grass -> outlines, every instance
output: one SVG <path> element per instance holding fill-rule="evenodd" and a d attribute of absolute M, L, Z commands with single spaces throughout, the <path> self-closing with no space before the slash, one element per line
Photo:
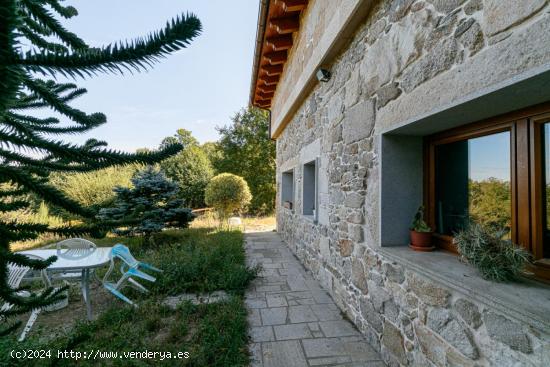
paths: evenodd
<path fill-rule="evenodd" d="M 244 366 L 248 364 L 246 311 L 243 299 L 245 289 L 257 271 L 246 267 L 242 233 L 238 231 L 217 231 L 205 228 L 193 228 L 181 231 L 166 231 L 154 237 L 151 245 L 145 245 L 141 239 L 110 237 L 95 241 L 98 246 L 108 246 L 120 242 L 129 246 L 135 257 L 165 270 L 149 288 L 152 292 L 141 302 L 138 310 L 117 301 L 94 321 L 81 323 L 65 335 L 46 341 L 41 337 L 31 335 L 23 345 L 16 343 L 12 338 L 0 340 L 0 365 L 17 365 L 14 360 L 9 360 L 9 349 L 26 347 L 37 349 L 63 350 L 84 351 L 97 350 L 119 352 L 128 351 L 189 352 L 189 359 L 153 360 L 142 359 L 80 360 L 77 365 L 88 366 L 102 365 L 121 366 L 140 366 L 159 365 L 182 366 Z M 228 302 L 195 306 L 189 303 L 180 304 L 175 311 L 165 306 L 161 302 L 166 296 L 187 292 L 215 291 L 224 290 L 232 295 Z M 69 359 L 36 360 L 38 366 L 72 366 L 76 361 Z M 132 299 L 144 299 L 141 294 L 133 293 L 130 289 L 124 292 Z M 21 360 L 20 365 L 29 363 Z"/>
<path fill-rule="evenodd" d="M 253 217 L 255 216 L 245 216 L 241 217 L 242 225 L 238 226 L 238 229 L 248 232 L 261 231 L 265 231 L 274 230 L 276 226 L 276 221 L 275 216 L 271 215 L 272 216 Z M 211 228 L 218 227 L 220 224 L 214 212 L 210 211 L 206 211 L 205 213 L 197 217 L 191 224 L 192 228 Z"/>
<path fill-rule="evenodd" d="M 243 248 L 243 235 L 240 231 L 222 232 L 213 232 L 209 234 L 207 229 L 193 229 L 184 233 L 182 240 L 187 245 L 182 247 L 175 243 L 169 244 L 166 240 L 162 241 L 164 244 L 155 249 L 143 254 L 151 263 L 159 264 L 164 271 L 162 279 L 155 283 L 154 290 L 162 294 L 175 294 L 187 291 L 198 292 L 221 290 L 232 291 L 243 291 L 253 277 L 253 273 L 248 270 L 245 265 L 245 254 Z M 198 235 L 189 236 L 190 233 L 201 233 L 204 235 Z M 167 233 L 162 233 L 162 239 L 167 237 Z M 177 253 L 177 262 L 173 259 Z M 160 242 L 158 238 L 154 241 Z"/>
<path fill-rule="evenodd" d="M 275 230 L 276 224 L 275 216 L 252 217 L 246 216 L 242 218 L 242 225 L 231 229 L 236 230 L 241 230 L 247 232 Z M 13 252 L 33 249 L 55 244 L 63 239 L 52 235 L 43 235 L 35 240 L 31 240 L 12 243 L 10 247 Z M 219 227 L 219 222 L 213 211 L 207 211 L 195 219 L 191 224 L 191 229 L 205 229 L 210 230 Z M 114 235 L 110 235 L 103 239 L 90 239 L 99 246 L 111 246 L 123 240 L 130 243 L 134 243 L 138 245 L 142 243 L 142 238 L 122 238 Z M 169 237 L 175 231 L 164 231 L 161 236 L 165 234 Z"/>

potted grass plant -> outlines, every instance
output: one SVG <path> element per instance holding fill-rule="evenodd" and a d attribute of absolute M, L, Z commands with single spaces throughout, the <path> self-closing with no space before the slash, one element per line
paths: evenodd
<path fill-rule="evenodd" d="M 502 228 L 497 229 L 474 222 L 470 222 L 467 227 L 455 234 L 454 241 L 463 261 L 475 267 L 484 279 L 495 281 L 507 281 L 516 279 L 522 275 L 531 275 L 526 271 L 525 267 L 532 259 L 530 253 L 507 238 L 508 229 Z"/>
<path fill-rule="evenodd" d="M 433 232 L 424 219 L 424 207 L 420 206 L 417 211 L 414 217 L 410 230 L 410 239 L 411 241 L 409 246 L 414 250 L 424 252 L 433 251 L 435 248 L 432 242 L 432 236 Z"/>

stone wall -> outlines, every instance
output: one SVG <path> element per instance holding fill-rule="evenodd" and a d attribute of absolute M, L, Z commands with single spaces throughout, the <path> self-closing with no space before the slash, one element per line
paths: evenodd
<path fill-rule="evenodd" d="M 550 7 L 546 0 L 380 0 L 346 50 L 333 62 L 331 81 L 318 85 L 302 104 L 295 116 L 277 140 L 278 186 L 282 171 L 295 166 L 296 193 L 294 211 L 282 208 L 278 197 L 278 230 L 296 255 L 332 295 L 339 306 L 381 353 L 388 365 L 447 366 L 487 365 L 502 366 L 522 365 L 542 366 L 544 358 L 550 358 L 548 331 L 538 330 L 515 320 L 423 276 L 388 260 L 379 249 L 379 197 L 380 133 L 497 83 L 524 72 L 550 63 Z M 325 205 L 327 220 L 316 223 L 300 215 L 302 166 L 299 157 L 311 144 L 319 144 L 323 170 L 319 173 L 327 183 Z M 283 83 L 292 84 L 292 78 L 286 77 Z"/>
<path fill-rule="evenodd" d="M 327 0 L 310 0 L 306 9 L 302 14 L 300 33 L 294 35 L 294 44 L 289 53 L 289 59 L 285 66 L 285 71 L 279 84 L 273 99 L 272 116 L 272 132 L 277 131 L 281 115 L 285 113 L 286 104 L 295 97 L 296 85 L 310 70 L 311 66 L 319 62 L 321 48 L 328 46 L 327 39 L 335 37 L 339 27 L 347 19 L 346 15 L 363 0 L 341 0 L 337 1 Z"/>

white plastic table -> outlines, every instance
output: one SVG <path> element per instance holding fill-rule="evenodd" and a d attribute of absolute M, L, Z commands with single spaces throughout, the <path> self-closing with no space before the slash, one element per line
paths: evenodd
<path fill-rule="evenodd" d="M 48 267 L 47 270 L 52 271 L 82 271 L 81 282 L 81 286 L 83 298 L 86 305 L 87 315 L 88 320 L 91 320 L 92 316 L 92 311 L 89 293 L 89 286 L 90 270 L 102 267 L 103 266 L 110 262 L 110 254 L 112 247 L 98 247 L 89 250 L 89 254 L 85 254 L 78 258 L 65 258 L 58 256 L 57 249 L 42 249 L 23 251 L 19 253 L 24 254 L 31 254 L 46 259 L 52 256 L 57 256 L 57 260 Z"/>

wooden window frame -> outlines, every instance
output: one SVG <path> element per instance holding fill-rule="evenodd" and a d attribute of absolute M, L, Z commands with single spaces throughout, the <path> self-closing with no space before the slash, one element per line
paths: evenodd
<path fill-rule="evenodd" d="M 543 256 L 544 220 L 542 199 L 543 195 L 543 162 L 542 153 L 543 149 L 542 124 L 550 122 L 550 102 L 540 105 L 463 126 L 425 137 L 424 142 L 424 203 L 426 210 L 426 220 L 431 227 L 435 229 L 435 151 L 437 146 L 464 140 L 486 136 L 506 131 L 510 132 L 511 202 L 511 212 L 512 216 L 511 229 L 512 240 L 532 253 L 535 263 L 528 268 L 538 278 L 550 281 L 550 259 Z M 458 253 L 456 247 L 453 243 L 453 236 L 434 233 L 436 246 L 454 253 Z"/>
<path fill-rule="evenodd" d="M 544 177 L 542 152 L 544 148 L 543 146 L 542 127 L 544 123 L 550 123 L 550 111 L 545 113 L 539 114 L 530 118 L 529 132 L 532 143 L 530 147 L 530 155 L 532 158 L 530 163 L 531 197 L 531 231 L 532 235 L 531 242 L 532 246 L 530 249 L 533 254 L 534 260 L 534 264 L 530 269 L 538 278 L 550 280 L 550 258 L 544 258 L 544 225 L 543 202 L 544 188 L 543 181 Z"/>

